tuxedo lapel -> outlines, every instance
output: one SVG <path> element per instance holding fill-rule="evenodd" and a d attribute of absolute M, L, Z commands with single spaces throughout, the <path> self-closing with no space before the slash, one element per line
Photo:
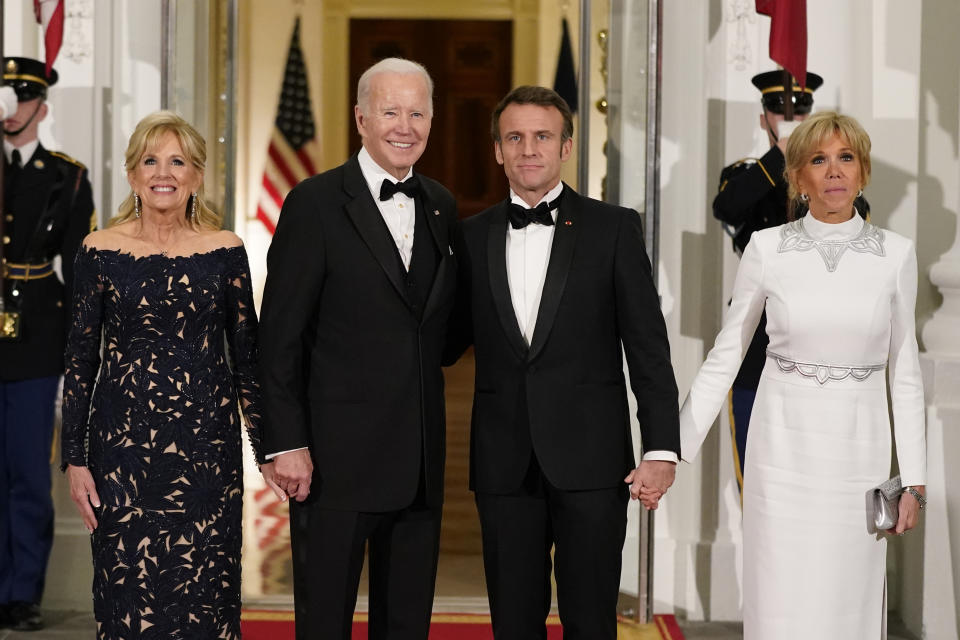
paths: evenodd
<path fill-rule="evenodd" d="M 527 357 L 527 361 L 532 361 L 543 348 L 548 338 L 560 304 L 574 253 L 578 229 L 577 221 L 582 211 L 582 201 L 577 193 L 565 185 L 562 198 L 559 206 L 550 256 L 535 327 Z"/>
<path fill-rule="evenodd" d="M 512 301 L 509 285 L 506 260 L 507 208 L 509 201 L 504 201 L 493 211 L 488 228 L 487 251 L 490 287 L 499 318 L 508 341 L 521 359 L 526 359 L 528 348 L 518 323 Z"/>
<path fill-rule="evenodd" d="M 428 318 L 438 306 L 447 278 L 451 277 L 449 273 L 452 256 L 452 250 L 447 218 L 436 205 L 440 198 L 432 196 L 432 185 L 420 175 L 422 190 L 421 202 L 423 209 L 423 214 L 440 257 L 433 283 L 424 306 L 423 319 Z M 419 240 L 415 236 L 414 243 Z"/>
<path fill-rule="evenodd" d="M 346 205 L 346 210 L 361 237 L 367 245 L 401 298 L 406 301 L 396 246 L 387 230 L 381 214 L 374 201 L 361 171 L 357 157 L 353 155 L 344 166 L 344 189 L 352 199 Z"/>

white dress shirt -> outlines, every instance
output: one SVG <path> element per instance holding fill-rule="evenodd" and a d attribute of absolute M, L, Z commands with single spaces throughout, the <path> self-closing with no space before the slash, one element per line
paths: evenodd
<path fill-rule="evenodd" d="M 404 266 L 409 270 L 411 259 L 414 239 L 415 217 L 415 200 L 400 192 L 395 193 L 391 198 L 383 202 L 379 198 L 382 181 L 387 180 L 393 183 L 400 182 L 376 163 L 364 147 L 358 154 L 358 158 L 361 170 L 376 204 L 389 230 L 403 261 Z M 406 180 L 412 176 L 413 172 L 411 168 L 403 179 Z"/>
<path fill-rule="evenodd" d="M 550 258 L 555 226 L 532 223 L 518 230 L 508 224 L 506 242 L 506 266 L 511 299 L 518 324 L 528 346 L 531 342 L 537 319 L 545 280 Z M 657 460 L 678 462 L 677 455 L 673 451 L 656 450 L 643 453 L 643 460 Z M 544 202 L 552 202 L 562 194 L 563 183 L 559 181 L 556 186 L 546 193 L 534 206 Z M 510 194 L 511 202 L 526 208 L 531 207 L 511 189 Z M 550 214 L 556 224 L 558 209 L 554 208 Z"/>
<path fill-rule="evenodd" d="M 555 226 L 532 223 L 520 229 L 516 229 L 508 225 L 506 241 L 506 263 L 509 289 L 514 310 L 519 326 L 528 346 L 531 342 L 537 318 L 554 236 Z M 563 188 L 561 181 L 543 197 L 539 202 L 551 202 L 559 196 Z M 510 194 L 511 202 L 525 208 L 530 207 L 511 189 Z M 555 224 L 557 217 L 557 208 L 549 212 Z"/>
<path fill-rule="evenodd" d="M 358 159 L 361 171 L 373 198 L 388 228 L 402 259 L 405 268 L 409 270 L 412 255 L 415 221 L 415 200 L 400 192 L 395 193 L 391 199 L 382 202 L 379 198 L 381 185 L 384 179 L 396 183 L 397 179 L 386 171 L 375 162 L 366 149 L 362 148 L 358 155 Z M 270 460 L 281 454 L 305 449 L 309 447 L 302 447 L 295 449 L 266 454 L 265 459 Z M 411 167 L 404 179 L 410 178 L 413 174 Z"/>
<path fill-rule="evenodd" d="M 15 149 L 19 150 L 21 158 L 21 166 L 25 167 L 35 152 L 39 144 L 39 140 L 35 139 L 17 148 L 5 139 L 3 145 L 6 158 L 8 162 L 12 162 L 12 154 Z"/>

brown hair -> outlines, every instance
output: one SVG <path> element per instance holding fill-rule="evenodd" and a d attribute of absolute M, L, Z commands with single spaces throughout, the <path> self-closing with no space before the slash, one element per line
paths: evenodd
<path fill-rule="evenodd" d="M 800 171 L 820 146 L 836 134 L 843 139 L 853 150 L 859 165 L 862 185 L 861 189 L 869 183 L 871 172 L 871 162 L 870 158 L 871 144 L 869 136 L 863 128 L 854 118 L 831 111 L 823 111 L 810 116 L 802 122 L 788 138 L 786 147 L 784 176 L 788 184 L 788 192 L 792 206 L 788 207 L 788 211 L 794 211 L 799 200 L 800 195 L 797 178 Z"/>
<path fill-rule="evenodd" d="M 531 104 L 544 107 L 554 107 L 559 111 L 563 119 L 563 125 L 561 133 L 561 142 L 573 137 L 573 126 L 572 113 L 566 101 L 557 93 L 551 89 L 539 86 L 523 85 L 512 90 L 497 104 L 493 111 L 491 121 L 491 134 L 495 142 L 500 142 L 499 119 L 505 109 L 512 104 Z"/>
<path fill-rule="evenodd" d="M 158 111 L 144 117 L 137 125 L 130 138 L 125 155 L 125 168 L 128 173 L 134 171 L 144 153 L 158 145 L 161 139 L 167 134 L 173 134 L 177 139 L 186 159 L 198 172 L 203 173 L 206 159 L 205 141 L 196 129 L 180 116 L 170 111 Z M 205 204 L 203 197 L 203 185 L 202 181 L 196 193 L 196 202 L 197 213 L 195 221 L 191 219 L 192 197 L 187 202 L 184 214 L 190 223 L 202 228 L 217 229 L 222 228 L 222 216 L 211 209 Z M 116 215 L 108 223 L 108 228 L 133 219 L 136 215 L 134 208 L 134 194 L 132 190 L 121 204 Z"/>

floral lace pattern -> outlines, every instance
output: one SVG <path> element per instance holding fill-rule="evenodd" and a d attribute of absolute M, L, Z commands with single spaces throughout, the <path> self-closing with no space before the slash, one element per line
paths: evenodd
<path fill-rule="evenodd" d="M 98 526 L 92 537 L 94 564 L 94 606 L 99 638 L 240 638 L 240 566 L 242 489 L 241 408 L 257 457 L 261 461 L 259 391 L 255 380 L 257 323 L 246 254 L 243 247 L 230 247 L 184 257 L 144 256 L 83 247 L 76 257 L 73 320 L 67 343 L 63 406 L 62 463 L 90 467 L 102 505 L 97 511 Z"/>

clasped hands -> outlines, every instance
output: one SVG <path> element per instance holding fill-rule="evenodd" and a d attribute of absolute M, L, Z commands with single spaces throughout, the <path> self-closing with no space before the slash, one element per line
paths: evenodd
<path fill-rule="evenodd" d="M 646 509 L 655 510 L 658 506 L 660 499 L 674 482 L 677 464 L 669 461 L 655 460 L 645 460 L 640 462 L 637 468 L 630 472 L 624 481 L 630 485 L 630 493 L 631 499 L 640 500 Z"/>
<path fill-rule="evenodd" d="M 290 497 L 301 503 L 308 497 L 313 471 L 313 466 L 310 454 L 308 449 L 300 449 L 279 454 L 273 458 L 272 462 L 261 466 L 261 471 L 267 484 L 274 492 L 281 501 L 285 501 Z"/>

